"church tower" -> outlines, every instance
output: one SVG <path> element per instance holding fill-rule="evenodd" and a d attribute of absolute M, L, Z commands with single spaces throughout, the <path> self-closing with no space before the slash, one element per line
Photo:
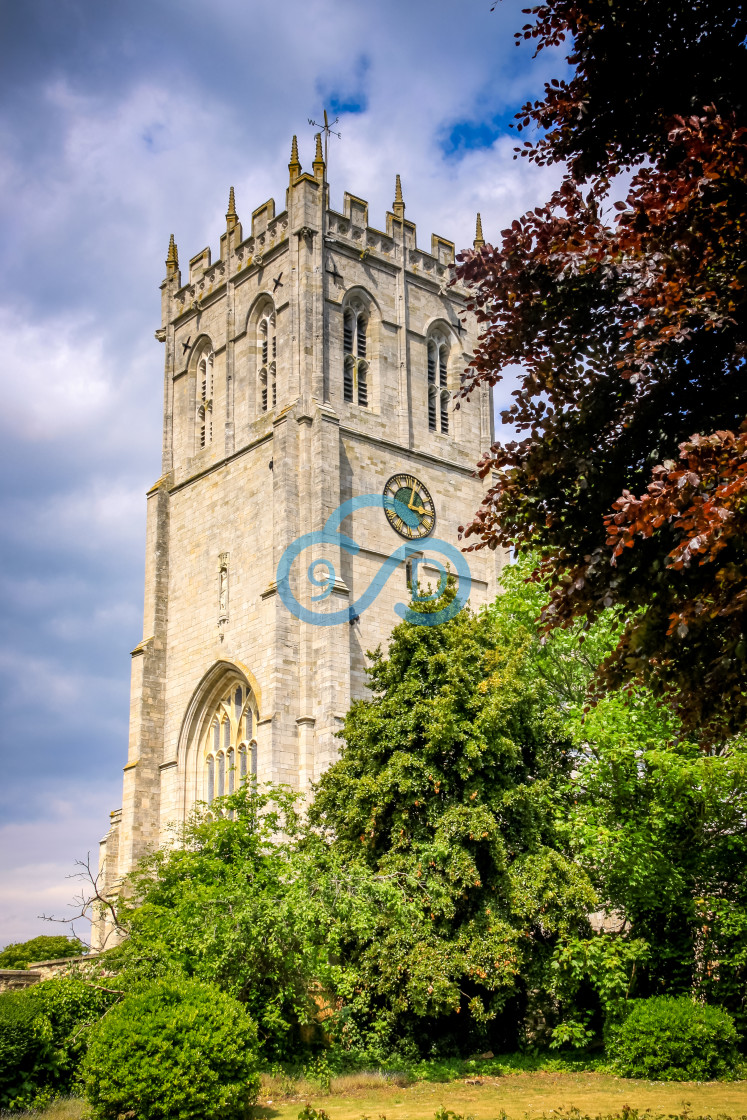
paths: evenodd
<path fill-rule="evenodd" d="M 170 823 L 182 821 L 195 803 L 229 791 L 248 773 L 306 791 L 339 754 L 338 731 L 352 699 L 366 695 L 367 651 L 383 645 L 403 614 L 412 581 L 439 584 L 438 540 L 458 551 L 458 527 L 479 506 L 485 485 L 473 474 L 476 462 L 493 441 L 490 391 L 484 386 L 458 410 L 451 399 L 477 340 L 464 289 L 449 285 L 454 245 L 434 234 L 429 252 L 417 247 L 415 224 L 407 219 L 399 176 L 382 231 L 370 225 L 366 201 L 345 192 L 342 214 L 329 209 L 321 138 L 310 173 L 302 172 L 294 136 L 285 206 L 279 214 L 272 199 L 252 211 L 249 235 L 243 235 L 232 187 L 217 261 L 208 247 L 193 257 L 183 278 L 172 235 L 161 289 L 162 325 L 155 333 L 165 350 L 162 474 L 147 494 L 147 532 L 143 639 L 132 654 L 129 748 L 121 809 L 115 810 L 100 852 L 103 888 L 112 892 L 139 857 L 162 840 Z M 474 607 L 494 598 L 500 557 L 489 550 L 461 558 L 471 577 L 470 602 Z"/>

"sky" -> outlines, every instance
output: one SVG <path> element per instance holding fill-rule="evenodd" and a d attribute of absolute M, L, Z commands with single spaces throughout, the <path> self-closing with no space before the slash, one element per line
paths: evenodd
<path fill-rule="evenodd" d="M 146 490 L 160 475 L 163 349 L 155 340 L 168 237 L 174 232 L 183 265 L 207 244 L 216 256 L 231 184 L 246 229 L 253 209 L 272 196 L 283 209 L 291 136 L 298 133 L 301 163 L 309 169 L 315 147 L 309 117 L 338 116 L 342 139 L 330 139 L 330 203 L 340 210 L 344 189 L 369 201 L 370 222 L 381 229 L 400 172 L 408 217 L 418 223 L 419 244 L 428 249 L 432 232 L 471 246 L 477 209 L 489 242 L 514 218 L 549 197 L 560 173 L 511 158 L 516 139 L 507 126 L 516 110 L 563 70 L 562 57 L 550 51 L 533 60 L 531 47 L 513 45 L 524 1 L 438 0 L 129 0 L 0 0 L 0 256 L 2 370 L 0 530 L 0 944 L 68 931 L 39 917 L 73 915 L 76 861 L 96 856 L 111 810 L 119 806 L 126 753 L 130 650 L 141 640 Z"/>

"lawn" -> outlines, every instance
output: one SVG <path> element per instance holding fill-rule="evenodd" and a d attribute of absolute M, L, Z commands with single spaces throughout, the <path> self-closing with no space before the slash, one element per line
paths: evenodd
<path fill-rule="evenodd" d="M 260 1120 L 296 1120 L 299 1110 L 306 1101 L 326 1111 L 332 1120 L 382 1120 L 433 1120 L 434 1114 L 441 1107 L 482 1120 L 492 1120 L 505 1113 L 509 1120 L 518 1120 L 573 1109 L 592 1116 L 620 1113 L 625 1107 L 657 1114 L 689 1114 L 693 1117 L 706 1116 L 747 1117 L 747 1082 L 679 1083 L 672 1084 L 627 1080 L 600 1073 L 576 1073 L 539 1071 L 488 1077 L 478 1077 L 442 1084 L 419 1082 L 411 1086 L 383 1085 L 377 1075 L 354 1075 L 334 1081 L 329 1094 L 311 1092 L 295 1099 L 262 1098 L 254 1114 Z"/>
<path fill-rule="evenodd" d="M 431 1120 L 441 1107 L 478 1120 L 494 1120 L 504 1113 L 509 1120 L 524 1120 L 574 1109 L 591 1117 L 619 1114 L 625 1109 L 670 1116 L 747 1118 L 747 1081 L 669 1084 L 621 1079 L 604 1073 L 538 1071 L 494 1076 L 477 1077 L 446 1083 L 418 1082 L 410 1086 L 385 1083 L 378 1074 L 353 1074 L 333 1080 L 330 1093 L 321 1093 L 308 1083 L 298 1084 L 293 1097 L 277 1095 L 283 1090 L 278 1081 L 264 1077 L 261 1100 L 253 1111 L 255 1120 L 295 1120 L 305 1103 L 324 1110 L 332 1120 Z M 40 1115 L 45 1120 L 82 1120 L 87 1110 L 84 1101 L 73 1099 L 54 1103 Z"/>

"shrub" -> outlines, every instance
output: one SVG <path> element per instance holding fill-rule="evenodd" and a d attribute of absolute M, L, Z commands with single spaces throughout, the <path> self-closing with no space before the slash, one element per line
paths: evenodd
<path fill-rule="evenodd" d="M 72 975 L 54 978 L 35 985 L 26 991 L 24 998 L 35 1008 L 37 1013 L 45 1016 L 49 1023 L 52 1043 L 55 1051 L 55 1065 L 54 1086 L 57 1092 L 69 1091 L 86 1050 L 91 1028 L 117 1000 L 121 998 L 121 994 L 87 981 L 79 976 Z"/>
<path fill-rule="evenodd" d="M 141 1120 L 214 1120 L 240 1115 L 256 1098 L 259 1087 L 256 1056 L 258 1047 L 256 1026 L 240 1003 L 216 988 L 194 980 L 174 979 L 157 981 L 134 991 L 113 1007 L 94 1031 L 82 1067 L 85 1093 L 98 1120 L 113 1120 L 127 1113 Z"/>
<path fill-rule="evenodd" d="M 722 1008 L 698 1005 L 688 998 L 655 997 L 637 1002 L 630 1013 L 618 1027 L 611 1032 L 611 1052 L 617 1072 L 624 1076 L 666 1081 L 709 1080 L 726 1077 L 733 1073 L 737 1059 L 737 1034 L 733 1020 Z"/>
<path fill-rule="evenodd" d="M 0 953 L 0 968 L 26 969 L 30 963 L 45 960 L 51 960 L 85 955 L 88 951 L 88 947 L 77 939 L 61 935 L 42 935 L 25 942 L 8 944 Z"/>
<path fill-rule="evenodd" d="M 5 993 L 0 998 L 0 1108 L 10 1110 L 27 1108 L 32 1105 L 40 1089 L 54 1074 L 55 1062 L 50 1022 L 28 999 L 25 993 Z"/>

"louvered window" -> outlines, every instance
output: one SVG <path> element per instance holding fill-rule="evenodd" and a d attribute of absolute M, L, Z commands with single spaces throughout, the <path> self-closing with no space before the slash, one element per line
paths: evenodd
<path fill-rule="evenodd" d="M 363 307 L 357 304 L 346 309 L 343 319 L 343 397 L 346 402 L 356 403 L 361 407 L 367 407 L 369 402 L 368 363 L 366 359 L 367 353 L 367 340 L 368 318 Z"/>
<path fill-rule="evenodd" d="M 447 381 L 447 366 L 446 345 L 442 344 L 439 348 L 439 375 L 440 397 L 440 425 L 442 434 L 447 434 L 449 429 L 449 416 L 448 412 L 449 400 L 449 395 Z"/>
<path fill-rule="evenodd" d="M 275 408 L 277 404 L 277 345 L 275 309 L 269 304 L 261 314 L 258 324 L 258 376 L 261 411 L 266 412 L 270 408 Z"/>
<path fill-rule="evenodd" d="M 427 347 L 427 394 L 428 426 L 430 431 L 439 431 L 443 434 L 449 434 L 449 411 L 450 395 L 448 387 L 448 346 L 446 341 L 440 334 L 429 339 Z"/>
<path fill-rule="evenodd" d="M 205 351 L 197 364 L 196 442 L 198 451 L 212 442 L 213 374 L 214 356 L 212 350 Z"/>
<path fill-rule="evenodd" d="M 428 419 L 429 429 L 433 431 L 437 430 L 437 415 L 438 411 L 437 400 L 436 375 L 437 359 L 437 345 L 432 339 L 428 345 Z"/>

